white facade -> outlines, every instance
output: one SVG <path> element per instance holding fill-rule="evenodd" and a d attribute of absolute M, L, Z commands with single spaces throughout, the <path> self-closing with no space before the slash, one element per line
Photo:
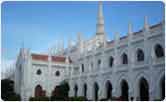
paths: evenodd
<path fill-rule="evenodd" d="M 15 78 L 15 91 L 16 93 L 21 95 L 22 100 L 29 100 L 30 97 L 34 97 L 35 95 L 35 89 L 37 85 L 39 85 L 41 86 L 43 91 L 45 91 L 45 95 L 47 96 L 51 96 L 51 94 L 55 87 L 65 80 L 66 74 L 66 72 L 70 64 L 68 58 L 59 56 L 49 56 L 50 55 L 36 54 L 31 53 L 26 49 L 21 49 L 20 53 L 18 57 L 16 65 Z M 40 70 L 40 74 L 37 74 L 39 70 Z M 59 75 L 55 75 L 58 71 Z M 55 58 L 53 59 L 52 57 L 53 57 Z"/>
<path fill-rule="evenodd" d="M 132 25 L 133 24 L 129 23 L 128 32 L 127 36 L 120 38 L 120 35 L 116 32 L 114 40 L 110 42 L 106 41 L 106 36 L 104 32 L 104 22 L 102 12 L 102 5 L 100 2 L 99 7 L 99 17 L 97 27 L 97 32 L 94 38 L 91 39 L 82 44 L 84 51 L 80 53 L 78 48 L 76 47 L 74 51 L 68 54 L 72 59 L 74 64 L 78 66 L 72 68 L 72 72 L 77 74 L 72 74 L 68 80 L 70 85 L 70 91 L 69 95 L 74 96 L 77 94 L 77 96 L 84 96 L 85 94 L 84 87 L 85 83 L 87 87 L 86 96 L 89 100 L 95 100 L 94 83 L 97 82 L 99 89 L 97 93 L 98 95 L 98 99 L 102 99 L 107 97 L 107 92 L 106 83 L 109 81 L 112 87 L 111 96 L 116 97 L 122 96 L 122 80 L 126 81 L 128 85 L 128 100 L 141 100 L 140 91 L 140 80 L 145 79 L 148 84 L 148 99 L 150 100 L 161 99 L 162 95 L 162 91 L 161 80 L 165 82 L 165 62 L 164 55 L 161 57 L 157 57 L 155 50 L 155 46 L 160 45 L 164 53 L 165 30 L 165 26 L 164 21 L 158 24 L 152 26 L 148 25 L 148 20 L 146 16 L 144 25 L 143 29 L 137 32 L 132 32 Z M 140 61 L 137 60 L 137 52 L 140 48 L 144 55 L 144 59 Z M 122 56 L 124 53 L 127 55 L 128 63 L 123 65 L 122 61 Z M 103 43 L 99 47 L 96 38 L 102 38 L 98 41 Z M 109 65 L 111 56 L 113 59 L 112 66 Z M 84 67 L 82 72 L 82 63 Z M 77 86 L 77 93 L 76 91 L 75 86 Z M 98 64 L 99 59 L 101 64 Z M 92 49 L 90 51 L 87 49 Z M 87 47 L 92 46 L 91 48 Z M 77 57 L 74 55 L 78 55 Z M 97 33 L 100 32 L 100 34 Z"/>
<path fill-rule="evenodd" d="M 54 87 L 60 83 L 64 79 L 68 81 L 70 87 L 69 94 L 71 96 L 86 96 L 90 100 L 95 100 L 96 97 L 99 100 L 107 97 L 107 92 L 108 90 L 106 86 L 109 82 L 111 85 L 111 90 L 110 92 L 112 97 L 118 97 L 122 96 L 124 98 L 126 94 L 121 87 L 123 87 L 123 83 L 127 83 L 128 90 L 124 90 L 127 92 L 127 100 L 141 100 L 140 88 L 143 88 L 141 82 L 143 82 L 143 86 L 146 83 L 145 87 L 147 88 L 148 100 L 161 99 L 162 95 L 162 86 L 161 82 L 165 80 L 165 63 L 164 52 L 165 44 L 164 46 L 165 36 L 165 20 L 160 23 L 152 26 L 149 26 L 147 17 L 145 17 L 144 25 L 143 29 L 137 32 L 132 32 L 132 25 L 130 22 L 128 29 L 128 34 L 124 37 L 120 38 L 120 34 L 116 33 L 113 41 L 106 41 L 106 35 L 104 31 L 104 17 L 102 11 L 102 2 L 99 3 L 98 18 L 97 28 L 96 35 L 92 39 L 88 40 L 82 39 L 82 35 L 78 33 L 78 41 L 76 45 L 72 46 L 69 43 L 69 48 L 65 49 L 63 56 L 67 56 L 71 58 L 72 63 L 64 63 L 60 65 L 64 67 L 60 72 L 64 74 L 57 79 L 53 74 L 53 70 L 57 71 L 58 67 L 54 69 L 51 67 L 52 63 L 49 63 L 32 61 L 30 57 L 31 53 L 27 53 L 27 60 L 22 59 L 22 57 L 18 59 L 16 74 L 16 92 L 20 93 L 24 97 L 33 96 L 35 86 L 40 83 L 46 91 L 47 95 L 49 96 Z M 37 76 L 35 72 L 36 72 L 37 67 L 40 67 L 43 73 L 41 76 Z M 31 63 L 41 64 L 45 63 L 46 67 L 42 66 L 35 66 Z M 98 87 L 98 91 L 95 92 L 94 83 L 96 83 Z M 25 65 L 22 70 L 18 70 L 20 65 Z M 84 87 L 85 83 L 87 91 L 85 93 Z M 20 83 L 18 82 L 19 78 L 23 79 Z M 139 56 L 140 52 L 142 54 Z M 77 85 L 77 89 L 75 88 Z M 25 64 L 18 64 L 23 63 Z M 94 94 L 97 93 L 97 95 Z"/>

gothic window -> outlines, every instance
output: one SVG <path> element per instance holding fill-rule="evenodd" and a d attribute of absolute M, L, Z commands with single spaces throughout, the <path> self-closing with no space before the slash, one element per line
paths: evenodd
<path fill-rule="evenodd" d="M 81 67 L 83 73 L 84 71 L 84 64 L 81 64 Z"/>
<path fill-rule="evenodd" d="M 98 67 L 100 67 L 101 63 L 101 62 L 100 58 L 97 63 L 98 63 Z"/>
<path fill-rule="evenodd" d="M 109 66 L 112 67 L 113 66 L 114 58 L 111 56 L 109 59 Z"/>
<path fill-rule="evenodd" d="M 38 69 L 36 73 L 38 75 L 40 75 L 42 73 L 40 69 Z"/>
<path fill-rule="evenodd" d="M 55 75 L 58 76 L 60 76 L 60 72 L 58 71 L 56 71 Z"/>
<path fill-rule="evenodd" d="M 164 50 L 161 45 L 157 44 L 156 46 L 155 44 L 155 54 L 157 58 L 163 57 L 164 55 Z"/>
<path fill-rule="evenodd" d="M 91 62 L 91 67 L 93 70 L 93 62 Z"/>
<path fill-rule="evenodd" d="M 144 59 L 144 52 L 140 49 L 138 49 L 137 52 L 137 61 L 143 61 Z"/>
<path fill-rule="evenodd" d="M 121 55 L 122 59 L 122 64 L 128 64 L 128 58 L 126 54 L 124 52 L 122 56 Z"/>

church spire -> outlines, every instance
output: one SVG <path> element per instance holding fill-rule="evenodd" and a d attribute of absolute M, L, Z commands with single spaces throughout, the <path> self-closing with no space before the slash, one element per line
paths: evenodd
<path fill-rule="evenodd" d="M 103 8 L 102 1 L 99 1 L 98 13 L 97 24 L 97 28 L 96 35 L 100 35 L 104 34 L 104 21 L 103 12 Z"/>
<path fill-rule="evenodd" d="M 149 30 L 148 17 L 146 15 L 144 18 L 144 30 Z"/>

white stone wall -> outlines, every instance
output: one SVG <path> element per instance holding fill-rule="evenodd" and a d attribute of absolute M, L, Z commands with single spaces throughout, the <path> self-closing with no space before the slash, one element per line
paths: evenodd
<path fill-rule="evenodd" d="M 160 88 L 159 84 L 161 79 L 165 74 L 165 61 L 164 57 L 160 58 L 156 58 L 154 50 L 154 46 L 159 43 L 163 48 L 164 49 L 165 48 L 164 41 L 164 31 L 162 27 L 164 25 L 160 25 L 156 27 L 155 27 L 149 31 L 143 31 L 138 34 L 132 35 L 131 39 L 129 39 L 130 36 L 126 38 L 119 40 L 116 38 L 118 42 L 114 44 L 115 46 L 107 48 L 102 48 L 95 50 L 91 51 L 93 52 L 83 54 L 76 63 L 79 64 L 84 64 L 85 66 L 85 70 L 89 70 L 87 73 L 79 71 L 77 75 L 73 74 L 70 79 L 69 81 L 70 87 L 70 96 L 74 96 L 74 85 L 77 84 L 78 86 L 78 96 L 83 96 L 82 87 L 83 89 L 83 84 L 86 83 L 88 87 L 87 94 L 87 98 L 91 100 L 94 100 L 94 93 L 93 86 L 94 82 L 97 82 L 99 86 L 99 94 L 98 92 L 99 99 L 106 98 L 105 84 L 108 79 L 111 82 L 112 86 L 112 96 L 113 96 L 117 97 L 121 95 L 121 82 L 123 79 L 127 81 L 129 88 L 128 93 L 129 91 L 129 101 L 131 97 L 133 97 L 135 101 L 140 99 L 139 92 L 139 84 L 140 78 L 144 77 L 147 81 L 149 86 L 149 98 L 150 100 L 159 99 L 161 96 Z M 143 50 L 144 54 L 144 61 L 142 62 L 137 62 L 136 57 L 136 52 L 139 48 Z M 126 53 L 128 57 L 128 64 L 126 65 L 122 65 L 121 62 L 121 57 L 122 53 Z M 109 56 L 113 56 L 114 60 L 114 64 L 112 68 L 109 67 Z M 97 65 L 97 59 L 101 59 L 102 64 L 100 68 Z M 95 68 L 92 68 L 88 66 L 91 62 L 93 62 L 93 67 Z"/>
<path fill-rule="evenodd" d="M 51 96 L 51 94 L 55 87 L 61 83 L 59 82 L 61 82 L 65 79 L 66 75 L 66 70 L 68 66 L 68 64 L 66 63 L 51 63 L 51 61 L 46 62 L 42 61 L 40 61 L 32 60 L 30 52 L 26 54 L 30 56 L 28 56 L 24 63 L 23 62 L 22 57 L 24 56 L 19 56 L 18 60 L 17 61 L 15 76 L 15 92 L 21 95 L 22 100 L 29 100 L 29 98 L 34 96 L 35 91 L 35 87 L 38 85 L 42 86 L 42 89 L 46 91 L 46 96 Z M 41 71 L 41 75 L 37 75 L 36 73 L 39 68 Z M 60 76 L 56 76 L 55 74 L 57 70 L 58 71 L 60 72 Z M 19 68 L 23 69 L 22 70 L 21 72 Z M 18 67 L 21 66 L 23 67 Z M 19 79 L 21 78 L 22 80 Z"/>

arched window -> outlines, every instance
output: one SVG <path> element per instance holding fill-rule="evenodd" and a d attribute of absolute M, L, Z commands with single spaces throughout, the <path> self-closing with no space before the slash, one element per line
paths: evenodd
<path fill-rule="evenodd" d="M 83 73 L 84 71 L 84 64 L 81 64 L 81 67 Z"/>
<path fill-rule="evenodd" d="M 112 67 L 114 62 L 114 58 L 111 56 L 109 59 L 109 66 Z"/>
<path fill-rule="evenodd" d="M 122 64 L 128 64 L 128 59 L 127 54 L 123 53 L 121 57 L 122 57 Z"/>
<path fill-rule="evenodd" d="M 40 75 L 42 73 L 40 69 L 38 69 L 36 73 L 38 75 Z"/>
<path fill-rule="evenodd" d="M 143 50 L 139 49 L 137 51 L 137 61 L 144 61 L 144 54 Z"/>
<path fill-rule="evenodd" d="M 155 49 L 154 47 L 155 51 L 155 54 L 157 58 L 163 57 L 164 55 L 164 50 L 160 44 L 155 45 Z"/>
<path fill-rule="evenodd" d="M 93 69 L 93 62 L 91 62 L 91 69 Z"/>
<path fill-rule="evenodd" d="M 99 59 L 97 63 L 99 68 L 100 68 L 101 64 L 101 60 Z"/>

